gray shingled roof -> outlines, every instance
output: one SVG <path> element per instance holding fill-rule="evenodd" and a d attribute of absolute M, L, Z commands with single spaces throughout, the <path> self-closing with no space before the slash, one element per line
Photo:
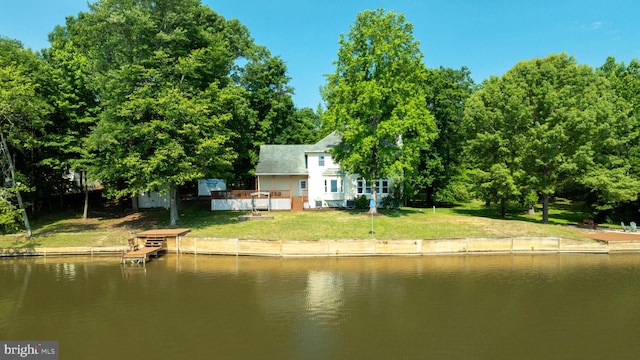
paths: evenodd
<path fill-rule="evenodd" d="M 315 144 L 310 146 L 310 149 L 306 152 L 327 152 L 331 149 L 338 145 L 341 141 L 341 137 L 335 131 L 330 134 Z"/>
<path fill-rule="evenodd" d="M 303 175 L 308 173 L 305 163 L 305 151 L 315 145 L 262 145 L 260 148 L 259 161 L 256 168 L 256 175 Z"/>
<path fill-rule="evenodd" d="M 335 132 L 333 132 L 315 144 L 309 145 L 264 145 L 260 146 L 259 161 L 256 168 L 256 175 L 304 175 L 308 173 L 305 162 L 305 153 L 329 152 L 329 150 L 339 144 L 341 140 L 340 136 Z"/>

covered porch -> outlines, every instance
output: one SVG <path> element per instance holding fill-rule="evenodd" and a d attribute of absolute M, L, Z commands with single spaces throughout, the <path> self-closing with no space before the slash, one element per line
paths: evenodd
<path fill-rule="evenodd" d="M 211 211 L 251 211 L 255 209 L 260 210 L 286 210 L 301 211 L 304 209 L 304 205 L 308 200 L 308 193 L 306 189 L 301 192 L 299 196 L 293 196 L 296 191 L 288 190 L 266 190 L 262 189 L 258 190 L 237 190 L 211 191 Z"/>

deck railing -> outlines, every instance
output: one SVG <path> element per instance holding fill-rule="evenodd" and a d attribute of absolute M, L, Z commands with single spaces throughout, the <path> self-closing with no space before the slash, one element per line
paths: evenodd
<path fill-rule="evenodd" d="M 211 194 L 212 199 L 251 199 L 251 194 L 259 192 L 256 190 L 228 190 L 224 191 L 212 191 Z M 269 193 L 271 198 L 285 198 L 287 199 L 291 197 L 291 190 L 270 190 L 268 191 L 259 191 L 262 193 Z M 306 197 L 306 193 L 302 195 Z M 263 198 L 266 196 L 258 196 Z"/>

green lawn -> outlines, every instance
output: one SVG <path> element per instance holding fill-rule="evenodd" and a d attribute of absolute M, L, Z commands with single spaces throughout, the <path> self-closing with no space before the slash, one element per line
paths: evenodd
<path fill-rule="evenodd" d="M 577 207 L 565 202 L 555 203 L 550 214 L 550 225 L 541 224 L 541 213 L 538 208 L 536 215 L 527 215 L 525 211 L 515 210 L 505 219 L 499 217 L 497 210 L 476 202 L 457 207 L 429 209 L 405 208 L 398 210 L 380 210 L 380 215 L 373 217 L 361 210 L 338 210 L 294 212 L 271 212 L 272 220 L 238 222 L 238 217 L 246 212 L 211 212 L 207 202 L 187 202 L 181 212 L 181 227 L 192 228 L 190 236 L 276 240 L 283 239 L 305 240 L 324 239 L 362 239 L 371 237 L 372 220 L 376 239 L 398 239 L 533 236 L 558 236 L 576 238 L 585 230 L 563 225 L 574 224 L 586 217 Z M 124 245 L 128 236 L 145 229 L 167 227 L 169 213 L 165 210 L 153 210 L 136 213 L 120 208 L 91 213 L 89 219 L 82 220 L 79 213 L 72 212 L 56 214 L 32 220 L 33 236 L 28 240 L 22 235 L 12 235 L 0 236 L 0 248 L 42 246 L 81 246 Z"/>

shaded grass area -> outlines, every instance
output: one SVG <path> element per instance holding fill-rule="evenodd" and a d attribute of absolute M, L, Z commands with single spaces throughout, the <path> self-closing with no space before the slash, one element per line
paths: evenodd
<path fill-rule="evenodd" d="M 451 208 L 452 213 L 462 214 L 479 217 L 506 220 L 517 220 L 538 223 L 542 223 L 542 205 L 538 203 L 535 207 L 535 213 L 532 215 L 528 214 L 528 209 L 513 207 L 508 208 L 506 218 L 501 218 L 498 206 L 485 206 L 481 201 L 474 201 L 474 202 Z M 559 199 L 550 204 L 549 215 L 549 224 L 562 225 L 576 224 L 586 218 L 591 218 L 590 214 L 583 210 L 582 204 L 573 202 L 563 199 Z"/>
<path fill-rule="evenodd" d="M 567 202 L 554 203 L 550 216 L 550 224 L 541 224 L 541 211 L 532 216 L 521 210 L 512 210 L 507 218 L 500 218 L 497 208 L 486 207 L 481 203 L 475 202 L 456 207 L 431 209 L 405 208 L 397 210 L 380 209 L 380 215 L 372 217 L 361 210 L 349 210 L 289 212 L 272 212 L 274 220 L 248 221 L 238 221 L 238 217 L 248 213 L 231 211 L 211 212 L 207 201 L 187 201 L 180 212 L 180 227 L 191 228 L 190 236 L 207 237 L 277 240 L 358 239 L 371 238 L 372 226 L 375 239 L 421 239 L 480 237 L 542 236 L 559 236 L 576 239 L 585 230 L 565 225 L 577 223 L 585 217 L 578 207 Z M 89 219 L 83 220 L 80 213 L 71 211 L 53 214 L 32 221 L 33 235 L 29 240 L 23 235 L 12 235 L 0 236 L 0 248 L 11 248 L 45 246 L 91 246 L 124 245 L 131 235 L 143 230 L 166 227 L 169 222 L 169 210 L 150 210 L 134 212 L 126 208 L 104 208 L 90 213 Z"/>

